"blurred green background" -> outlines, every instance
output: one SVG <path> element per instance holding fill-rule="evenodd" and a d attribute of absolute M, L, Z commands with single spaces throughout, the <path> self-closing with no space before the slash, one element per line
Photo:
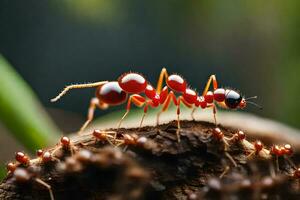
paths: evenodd
<path fill-rule="evenodd" d="M 238 89 L 247 96 L 259 95 L 257 102 L 264 107 L 263 112 L 249 106 L 246 111 L 277 120 L 300 129 L 299 85 L 300 65 L 300 1 L 183 1 L 167 0 L 163 1 L 115 0 L 61 0 L 43 1 L 29 0 L 25 1 L 9 0 L 0 0 L 0 52 L 28 84 L 61 130 L 67 132 L 76 131 L 84 120 L 89 100 L 93 96 L 94 90 L 87 89 L 73 92 L 56 103 L 50 103 L 49 99 L 56 95 L 66 84 L 88 82 L 103 80 L 115 80 L 122 72 L 137 71 L 145 74 L 148 80 L 155 85 L 162 66 L 167 67 L 168 71 L 182 74 L 192 86 L 201 92 L 210 74 L 216 74 L 220 85 Z M 11 128 L 7 129 L 4 124 L 0 125 L 0 162 L 11 159 L 14 151 L 27 143 L 19 138 L 17 142 L 8 133 Z M 118 107 L 103 111 L 97 111 L 98 116 L 124 107 Z M 25 106 L 21 95 L 16 106 Z M 0 79 L 2 85 L 4 80 Z"/>

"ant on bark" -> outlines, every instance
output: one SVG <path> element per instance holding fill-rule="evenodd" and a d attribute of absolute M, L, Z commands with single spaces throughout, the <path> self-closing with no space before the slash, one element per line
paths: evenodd
<path fill-rule="evenodd" d="M 49 191 L 49 195 L 51 200 L 54 200 L 54 197 L 52 189 L 50 185 L 39 178 L 38 178 L 36 173 L 32 172 L 31 172 L 27 169 L 19 167 L 17 163 L 13 163 L 11 162 L 7 164 L 7 167 L 8 173 L 12 175 L 13 180 L 21 184 L 27 183 L 30 181 L 34 181 L 39 184 L 45 187 Z M 21 152 L 17 152 L 16 154 L 16 158 L 19 163 L 24 164 L 24 162 L 29 163 L 29 159 L 28 158 L 25 154 Z"/>
<path fill-rule="evenodd" d="M 241 109 L 245 108 L 247 103 L 253 104 L 259 107 L 257 104 L 247 101 L 257 97 L 244 98 L 236 91 L 229 89 L 219 88 L 215 75 L 211 75 L 201 96 L 198 96 L 197 92 L 188 87 L 185 79 L 179 75 L 175 74 L 169 75 L 165 67 L 163 68 L 160 74 L 156 89 L 147 81 L 143 75 L 132 72 L 124 73 L 115 81 L 103 81 L 92 83 L 70 85 L 66 86 L 64 90 L 51 100 L 53 102 L 57 101 L 71 89 L 88 88 L 97 87 L 96 92 L 96 97 L 91 99 L 88 111 L 87 120 L 79 130 L 79 134 L 87 127 L 94 117 L 94 112 L 97 107 L 101 109 L 106 109 L 110 106 L 114 106 L 122 104 L 127 101 L 125 113 L 119 122 L 117 127 L 120 128 L 122 122 L 129 112 L 132 103 L 139 107 L 144 107 L 144 113 L 139 126 L 141 127 L 145 116 L 148 110 L 149 106 L 155 108 L 162 104 L 162 110 L 157 115 L 157 124 L 159 124 L 159 118 L 162 113 L 167 110 L 172 100 L 177 108 L 177 137 L 180 142 L 180 108 L 181 102 L 189 108 L 194 108 L 192 112 L 192 117 L 196 108 L 201 107 L 202 109 L 209 108 L 213 108 L 214 121 L 217 125 L 216 114 L 216 108 L 215 103 L 224 108 L 234 109 L 241 108 Z M 213 91 L 209 91 L 212 82 L 213 87 Z M 113 138 L 116 139 L 117 132 Z M 174 94 L 179 93 L 178 97 Z M 162 87 L 165 82 L 166 86 Z M 144 93 L 145 96 L 140 95 Z"/>

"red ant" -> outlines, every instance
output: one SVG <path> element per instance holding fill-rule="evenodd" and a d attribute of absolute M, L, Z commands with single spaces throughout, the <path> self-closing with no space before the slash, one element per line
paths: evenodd
<path fill-rule="evenodd" d="M 36 151 L 36 154 L 39 159 L 40 157 L 40 161 L 43 161 L 41 162 L 46 163 L 54 160 L 59 161 L 58 159 L 52 156 L 53 154 L 48 151 L 44 151 L 40 149 Z"/>
<path fill-rule="evenodd" d="M 96 139 L 97 140 L 103 141 L 107 141 L 110 143 L 115 146 L 126 145 L 141 145 L 145 143 L 146 143 L 147 139 L 148 138 L 142 137 L 139 138 L 137 135 L 133 134 L 134 135 L 125 134 L 123 135 L 123 139 L 115 139 L 115 143 L 117 144 L 114 144 L 109 140 L 114 139 L 114 136 L 110 135 L 111 134 L 115 134 L 115 132 L 113 131 L 101 131 L 97 129 L 93 131 L 93 135 Z"/>
<path fill-rule="evenodd" d="M 30 161 L 30 159 L 27 155 L 22 152 L 16 152 L 15 157 L 16 161 L 17 161 L 21 164 L 25 165 L 29 165 Z"/>
<path fill-rule="evenodd" d="M 179 142 L 180 140 L 179 134 L 180 128 L 180 122 L 179 118 L 180 112 L 180 103 L 183 102 L 187 107 L 191 108 L 194 106 L 203 108 L 212 107 L 213 109 L 215 123 L 216 125 L 216 108 L 214 102 L 215 101 L 223 107 L 233 109 L 246 107 L 246 100 L 257 97 L 253 97 L 245 99 L 237 92 L 233 90 L 226 90 L 218 87 L 217 81 L 215 75 L 210 76 L 203 93 L 202 96 L 198 96 L 195 91 L 187 87 L 187 83 L 180 75 L 174 74 L 168 75 L 167 71 L 164 67 L 160 74 L 156 90 L 152 86 L 141 74 L 131 72 L 122 74 L 118 79 L 118 81 L 106 81 L 84 84 L 69 85 L 57 96 L 50 101 L 54 102 L 59 99 L 70 89 L 84 88 L 97 87 L 96 92 L 96 97 L 92 98 L 90 103 L 87 120 L 80 129 L 79 133 L 81 133 L 92 120 L 94 116 L 94 112 L 96 108 L 105 109 L 111 106 L 122 104 L 127 100 L 126 112 L 121 119 L 118 125 L 118 129 L 120 127 L 123 120 L 126 117 L 130 110 L 132 103 L 139 107 L 144 106 L 144 114 L 140 123 L 141 127 L 149 106 L 156 107 L 162 104 L 163 106 L 161 111 L 157 115 L 157 124 L 159 124 L 159 118 L 160 114 L 168 109 L 171 101 L 177 106 L 177 137 Z M 213 83 L 214 92 L 208 90 L 212 81 Z M 178 97 L 175 96 L 175 92 L 182 94 Z M 167 86 L 163 87 L 164 78 Z M 146 97 L 141 96 L 140 93 L 144 93 Z M 171 92 L 168 92 L 168 88 L 170 88 Z M 248 102 L 255 105 L 253 102 Z M 194 109 L 192 113 L 196 110 Z"/>
<path fill-rule="evenodd" d="M 264 146 L 262 142 L 258 140 L 253 143 L 254 150 L 246 157 L 248 158 L 252 157 L 254 154 L 257 155 L 262 151 Z"/>
<path fill-rule="evenodd" d="M 56 151 L 60 150 L 61 149 L 66 149 L 70 151 L 71 155 L 73 155 L 75 150 L 76 150 L 76 148 L 71 142 L 70 138 L 66 137 L 68 136 L 64 136 L 63 137 L 62 136 L 60 140 L 60 144 L 58 144 L 58 145 L 51 153 L 51 157 L 55 157 L 52 155 L 55 155 Z"/>
<path fill-rule="evenodd" d="M 237 168 L 237 164 L 232 157 L 227 151 L 228 151 L 230 145 L 228 144 L 227 140 L 231 140 L 229 138 L 225 137 L 224 133 L 222 132 L 220 128 L 217 127 L 213 129 L 212 137 L 217 140 L 222 141 L 224 144 L 224 153 L 227 158 L 231 161 L 235 168 L 236 166 Z M 226 166 L 224 171 L 223 172 L 219 177 L 220 178 L 221 178 L 229 171 L 230 167 L 228 166 Z"/>
<path fill-rule="evenodd" d="M 16 182 L 21 183 L 25 183 L 31 181 L 29 180 L 33 180 L 35 181 L 41 185 L 48 189 L 50 197 L 51 200 L 54 200 L 54 196 L 50 185 L 45 182 L 39 178 L 36 177 L 35 174 L 29 172 L 23 168 L 15 168 L 13 172 L 13 178 Z"/>
<path fill-rule="evenodd" d="M 289 163 L 291 165 L 295 168 L 296 168 L 295 164 L 293 162 L 289 157 L 290 156 L 293 154 L 293 150 L 291 145 L 290 144 L 286 144 L 283 146 L 273 145 L 270 150 L 269 152 L 271 155 L 275 155 L 276 157 L 276 170 L 279 171 L 279 168 L 278 157 L 283 156 L 284 156 L 284 157 Z"/>

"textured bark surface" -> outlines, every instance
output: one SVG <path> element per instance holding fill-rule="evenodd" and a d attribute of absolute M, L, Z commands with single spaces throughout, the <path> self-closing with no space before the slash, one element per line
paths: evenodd
<path fill-rule="evenodd" d="M 114 147 L 106 141 L 96 143 L 91 134 L 72 138 L 72 142 L 77 149 L 74 155 L 71 155 L 69 150 L 60 150 L 55 154 L 61 161 L 54 160 L 46 164 L 42 164 L 36 159 L 32 160 L 31 165 L 25 168 L 37 177 L 51 185 L 55 199 L 217 199 L 300 199 L 299 180 L 293 178 L 294 169 L 287 159 L 279 158 L 279 172 L 275 168 L 275 159 L 269 155 L 267 150 L 263 150 L 260 154 L 247 159 L 247 156 L 253 149 L 252 143 L 231 142 L 229 149 L 225 148 L 224 141 L 213 139 L 212 134 L 214 125 L 206 122 L 182 121 L 181 142 L 177 143 L 175 121 L 156 127 L 144 127 L 140 129 L 134 128 L 117 130 L 120 141 L 124 134 L 137 135 L 148 139 L 144 144 Z M 49 199 L 49 190 L 32 180 L 25 183 L 17 183 L 12 175 L 8 175 L 0 186 L 0 199 Z M 238 130 L 220 126 L 226 137 L 230 137 Z M 299 162 L 299 152 L 295 152 L 292 161 Z M 230 154 L 237 164 L 236 168 L 227 154 Z M 220 179 L 219 177 L 224 171 L 228 172 Z M 265 142 L 269 144 L 273 142 L 268 138 Z"/>

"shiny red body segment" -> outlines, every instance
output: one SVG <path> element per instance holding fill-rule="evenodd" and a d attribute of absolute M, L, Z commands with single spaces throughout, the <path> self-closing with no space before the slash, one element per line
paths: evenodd
<path fill-rule="evenodd" d="M 207 106 L 207 102 L 206 102 L 204 97 L 202 96 L 198 96 L 197 98 L 197 102 L 196 100 L 195 104 L 198 108 L 199 106 L 203 109 L 205 109 Z"/>
<path fill-rule="evenodd" d="M 36 151 L 36 154 L 39 158 L 40 157 L 43 155 L 43 151 L 44 150 L 40 149 Z"/>
<path fill-rule="evenodd" d="M 68 137 L 64 136 L 60 139 L 61 144 L 65 147 L 68 147 L 70 144 L 70 139 Z"/>
<path fill-rule="evenodd" d="M 160 103 L 163 104 L 167 98 L 168 94 L 168 88 L 166 85 L 162 90 L 160 94 Z"/>
<path fill-rule="evenodd" d="M 217 88 L 219 89 L 214 90 L 213 95 L 214 100 L 218 102 L 223 102 L 225 99 L 225 89 L 221 88 Z"/>
<path fill-rule="evenodd" d="M 147 82 L 145 78 L 141 75 L 136 73 L 126 73 L 122 75 L 118 78 L 119 87 L 120 86 L 125 92 L 129 93 L 133 93 L 137 94 L 145 91 L 145 90 L 147 86 Z"/>
<path fill-rule="evenodd" d="M 16 164 L 15 164 L 11 162 L 9 163 L 8 163 L 6 167 L 9 172 L 14 172 L 16 168 Z"/>
<path fill-rule="evenodd" d="M 52 160 L 52 157 L 50 152 L 49 151 L 45 151 L 42 155 L 42 157 L 41 157 L 43 162 L 48 162 Z"/>
<path fill-rule="evenodd" d="M 15 156 L 16 161 L 20 162 L 22 164 L 28 164 L 29 162 L 29 157 L 22 152 L 17 152 Z"/>
<path fill-rule="evenodd" d="M 128 95 L 127 94 L 119 85 L 118 82 L 108 82 L 102 86 L 97 88 L 96 93 L 97 98 L 98 98 L 103 102 L 110 105 L 118 105 L 124 103 L 126 100 Z"/>
<path fill-rule="evenodd" d="M 176 92 L 181 92 L 181 93 L 185 92 L 187 86 L 186 82 L 181 76 L 174 74 L 169 76 L 168 77 L 166 81 L 167 84 L 169 88 L 175 91 Z"/>
<path fill-rule="evenodd" d="M 205 101 L 210 104 L 211 103 L 213 103 L 214 97 L 214 95 L 212 91 L 208 91 L 204 96 Z"/>
<path fill-rule="evenodd" d="M 197 94 L 194 90 L 187 88 L 183 94 L 184 95 L 182 95 L 185 101 L 190 104 L 195 104 L 197 100 Z"/>
<path fill-rule="evenodd" d="M 150 99 L 151 99 L 155 98 L 156 94 L 157 94 L 155 89 L 154 89 L 152 85 L 148 84 L 146 88 L 145 89 L 145 95 Z"/>
<path fill-rule="evenodd" d="M 289 156 L 293 154 L 293 150 L 291 145 L 289 144 L 285 144 L 284 147 L 284 153 Z"/>
<path fill-rule="evenodd" d="M 254 143 L 254 147 L 257 154 L 258 153 L 263 149 L 263 143 L 262 145 L 261 141 L 255 141 Z"/>

